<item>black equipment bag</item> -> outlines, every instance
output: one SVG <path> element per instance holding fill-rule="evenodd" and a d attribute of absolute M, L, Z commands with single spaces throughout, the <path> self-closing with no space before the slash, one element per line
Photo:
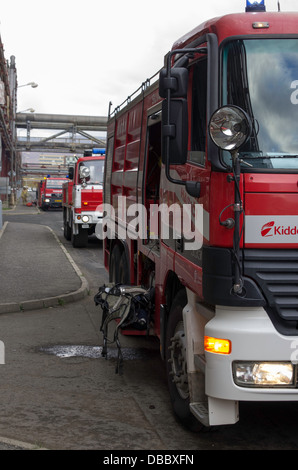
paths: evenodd
<path fill-rule="evenodd" d="M 108 284 L 100 287 L 98 293 L 94 296 L 95 306 L 100 305 L 102 308 L 102 320 L 100 330 L 103 334 L 103 345 L 102 356 L 107 358 L 108 330 L 109 323 L 114 320 L 116 324 L 113 341 L 110 341 L 116 343 L 118 350 L 118 358 L 116 368 L 116 373 L 122 373 L 123 357 L 119 337 L 119 330 L 127 328 L 141 330 L 149 330 L 150 315 L 152 307 L 152 302 L 154 298 L 154 288 L 149 289 L 145 289 L 139 286 L 128 286 L 120 284 Z"/>

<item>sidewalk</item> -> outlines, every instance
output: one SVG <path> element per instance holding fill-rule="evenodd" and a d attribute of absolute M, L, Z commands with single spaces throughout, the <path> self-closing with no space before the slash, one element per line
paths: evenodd
<path fill-rule="evenodd" d="M 87 295 L 89 287 L 87 281 L 53 231 L 48 226 L 10 222 L 6 222 L 0 232 L 0 313 L 6 313 L 37 309 L 45 307 L 62 305 L 67 302 L 77 301 Z M 38 209 L 33 206 L 25 209 L 35 214 Z M 15 213 L 22 212 L 24 208 L 19 204 L 15 209 Z"/>
<path fill-rule="evenodd" d="M 29 206 L 22 204 L 21 198 L 20 200 L 19 198 L 14 207 L 13 206 L 7 207 L 5 201 L 2 205 L 2 215 L 5 215 L 5 213 L 12 213 L 12 211 L 15 215 L 28 214 L 36 214 L 40 212 L 39 208 L 35 205 Z M 30 202 L 32 202 L 31 197 L 29 201 Z"/>

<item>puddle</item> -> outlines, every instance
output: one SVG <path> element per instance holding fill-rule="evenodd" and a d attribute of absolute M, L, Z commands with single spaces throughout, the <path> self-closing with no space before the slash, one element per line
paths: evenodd
<path fill-rule="evenodd" d="M 54 345 L 40 348 L 39 351 L 62 358 L 76 357 L 99 358 L 105 359 L 102 355 L 102 346 L 71 345 Z M 140 348 L 142 349 L 126 348 L 121 348 L 122 354 L 124 360 L 144 360 L 149 359 L 156 355 L 156 351 L 150 349 Z M 118 355 L 118 350 L 114 348 L 110 348 L 108 351 L 108 359 L 113 358 L 117 359 Z"/>
<path fill-rule="evenodd" d="M 98 358 L 102 357 L 102 347 L 96 346 L 72 345 L 55 345 L 46 347 L 39 348 L 41 352 L 63 358 L 72 357 L 79 357 Z"/>

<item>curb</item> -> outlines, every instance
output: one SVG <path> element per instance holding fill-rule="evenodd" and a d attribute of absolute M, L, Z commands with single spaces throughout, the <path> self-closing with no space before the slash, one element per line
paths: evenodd
<path fill-rule="evenodd" d="M 0 240 L 2 236 L 8 223 L 7 221 L 5 222 L 4 223 L 0 230 Z"/>
<path fill-rule="evenodd" d="M 81 287 L 75 291 L 56 296 L 39 299 L 20 302 L 13 302 L 0 304 L 0 314 L 7 313 L 13 313 L 32 310 L 35 310 L 52 307 L 60 307 L 67 303 L 75 302 L 87 296 L 89 292 L 89 286 L 88 282 L 81 272 L 79 268 L 74 261 L 53 230 L 49 226 L 43 225 L 43 227 L 46 227 L 52 234 L 68 260 L 74 269 L 77 275 L 81 280 Z M 5 223 L 0 231 L 0 240 L 8 223 L 8 222 Z"/>
<path fill-rule="evenodd" d="M 22 450 L 48 450 L 47 448 L 41 447 L 37 444 L 36 445 L 30 444 L 29 443 L 13 439 L 2 437 L 0 435 L 0 444 L 4 444 L 8 446 L 12 446 L 18 448 L 22 448 Z"/>

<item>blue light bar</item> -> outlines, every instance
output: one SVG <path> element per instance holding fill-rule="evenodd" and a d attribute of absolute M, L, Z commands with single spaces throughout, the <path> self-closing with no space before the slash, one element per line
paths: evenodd
<path fill-rule="evenodd" d="M 246 0 L 246 12 L 257 12 L 266 11 L 265 2 L 265 0 Z"/>
<path fill-rule="evenodd" d="M 103 155 L 106 153 L 106 149 L 104 148 L 93 148 L 92 150 L 92 154 Z"/>

